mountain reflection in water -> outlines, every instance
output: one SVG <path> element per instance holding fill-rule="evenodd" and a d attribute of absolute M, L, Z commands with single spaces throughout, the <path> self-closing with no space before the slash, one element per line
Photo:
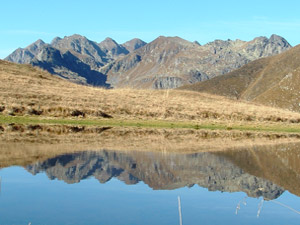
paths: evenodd
<path fill-rule="evenodd" d="M 261 161 L 260 156 L 264 157 L 265 150 L 255 152 L 255 157 L 251 157 L 254 153 L 245 149 L 240 151 L 235 150 L 230 152 L 183 154 L 167 153 L 169 154 L 144 152 L 126 152 L 109 150 L 80 152 L 72 154 L 66 154 L 27 166 L 26 168 L 30 173 L 35 174 L 42 172 L 46 173 L 50 179 L 57 179 L 65 181 L 67 183 L 76 183 L 93 176 L 102 183 L 108 182 L 111 178 L 115 177 L 127 184 L 137 184 L 140 180 L 153 189 L 158 190 L 168 190 L 180 188 L 185 186 L 190 187 L 196 184 L 211 191 L 234 192 L 244 192 L 250 197 L 262 197 L 269 200 L 278 198 L 285 190 L 284 185 L 280 186 L 273 180 L 269 180 L 262 174 L 256 174 L 248 168 L 249 164 L 255 167 L 255 162 Z M 286 176 L 291 168 L 289 164 L 285 161 L 285 167 L 278 167 Z M 278 152 L 274 151 L 268 153 L 267 157 L 273 157 L 276 163 Z M 292 179 L 300 174 L 291 173 Z M 282 161 L 286 160 L 281 153 Z M 284 180 L 289 180 L 285 176 Z M 292 153 L 287 152 L 288 156 Z"/>

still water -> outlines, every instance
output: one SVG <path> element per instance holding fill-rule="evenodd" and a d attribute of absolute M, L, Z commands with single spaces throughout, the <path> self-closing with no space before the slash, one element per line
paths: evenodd
<path fill-rule="evenodd" d="M 206 152 L 193 154 L 164 154 L 156 152 L 127 152 L 107 150 L 95 151 L 88 151 L 64 154 L 21 167 L 13 166 L 1 169 L 0 220 L 0 225 L 13 224 L 35 225 L 42 224 L 98 224 L 163 224 L 179 224 L 178 201 L 178 195 L 181 199 L 181 203 L 183 224 L 270 224 L 274 225 L 286 224 L 293 225 L 300 224 L 300 195 L 299 150 L 282 147 L 272 152 L 267 148 L 236 151 L 210 153 Z"/>

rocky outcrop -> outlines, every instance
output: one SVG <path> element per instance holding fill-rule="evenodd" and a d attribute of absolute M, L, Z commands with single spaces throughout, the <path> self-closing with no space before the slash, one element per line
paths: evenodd
<path fill-rule="evenodd" d="M 154 189 L 174 189 L 197 184 L 212 191 L 216 191 L 235 192 L 242 191 L 251 197 L 258 197 L 262 196 L 267 199 L 274 199 L 280 196 L 284 190 L 280 187 L 265 179 L 253 176 L 245 172 L 224 157 L 209 153 L 202 153 L 185 155 L 181 154 L 139 153 L 131 153 L 108 151 L 102 151 L 98 152 L 87 152 L 63 155 L 46 161 L 29 166 L 27 166 L 27 170 L 33 174 L 45 171 L 50 179 L 56 179 L 63 180 L 68 183 L 75 183 L 92 176 L 104 183 L 115 177 L 123 181 L 128 184 L 135 184 L 140 181 L 142 181 Z"/>

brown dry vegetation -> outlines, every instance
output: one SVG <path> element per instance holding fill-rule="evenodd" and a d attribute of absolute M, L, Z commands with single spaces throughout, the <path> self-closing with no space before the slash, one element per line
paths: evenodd
<path fill-rule="evenodd" d="M 167 90 L 163 91 L 155 90 L 142 90 L 120 89 L 108 90 L 87 86 L 83 86 L 72 83 L 56 77 L 46 72 L 28 65 L 20 65 L 11 63 L 4 61 L 0 61 L 0 113 L 7 115 L 38 115 L 44 117 L 63 117 L 110 118 L 128 120 L 158 120 L 181 121 L 192 121 L 199 122 L 208 121 L 211 123 L 223 123 L 227 124 L 236 123 L 259 123 L 280 122 L 284 124 L 300 122 L 300 114 L 284 110 L 227 99 L 223 97 L 216 96 L 188 91 L 174 90 Z"/>

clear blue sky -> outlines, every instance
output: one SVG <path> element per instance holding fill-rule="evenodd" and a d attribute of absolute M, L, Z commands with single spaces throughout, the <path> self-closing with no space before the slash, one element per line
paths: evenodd
<path fill-rule="evenodd" d="M 250 40 L 258 36 L 269 36 L 274 33 L 283 36 L 293 45 L 300 44 L 300 1 L 294 0 L 265 0 L 237 1 L 229 0 L 225 1 L 217 0 L 212 1 L 192 0 L 114 0 L 86 0 L 82 1 L 72 0 L 53 0 L 49 1 L 27 0 L 14 0 L 6 1 L 2 0 L 1 4 L 0 23 L 0 58 L 4 58 L 18 47 L 25 47 L 38 39 L 49 42 L 56 36 L 64 37 L 75 33 L 83 35 L 92 40 L 99 42 L 108 37 L 112 38 L 121 43 L 133 38 L 137 37 L 149 42 L 161 35 L 168 36 L 179 36 L 190 41 L 196 40 L 202 44 L 218 39 L 235 39 Z"/>

